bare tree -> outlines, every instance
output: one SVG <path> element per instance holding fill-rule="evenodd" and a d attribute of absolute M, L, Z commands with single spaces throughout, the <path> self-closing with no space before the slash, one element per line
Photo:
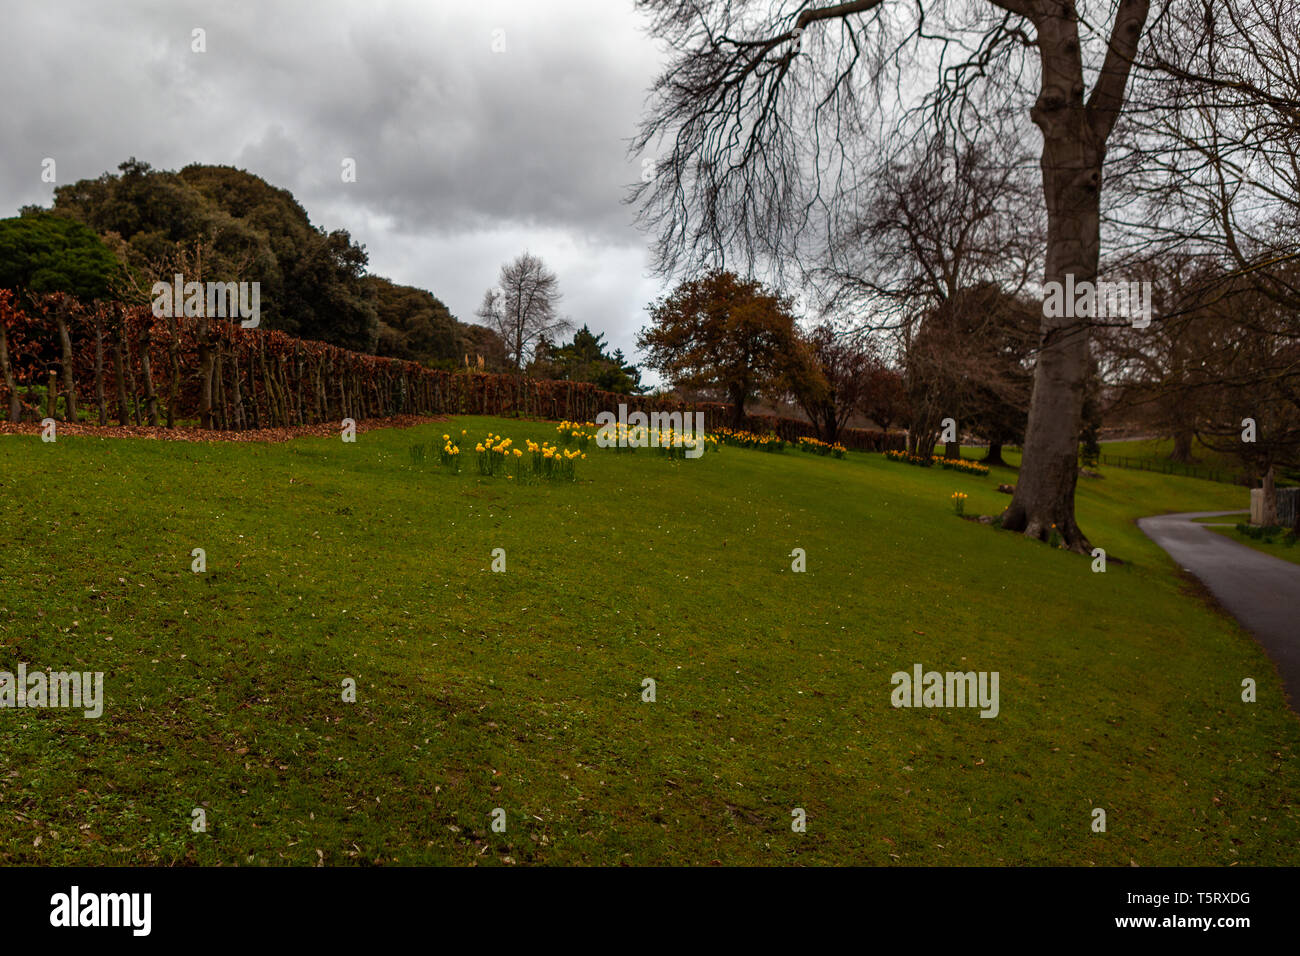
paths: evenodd
<path fill-rule="evenodd" d="M 640 0 L 653 17 L 652 32 L 667 41 L 674 56 L 654 87 L 652 105 L 632 148 L 637 153 L 666 141 L 671 154 L 656 164 L 656 175 L 635 190 L 647 224 L 658 228 L 660 267 L 671 268 L 682 258 L 718 257 L 735 248 L 771 263 L 796 254 L 809 225 L 850 195 L 863 146 L 882 125 L 882 103 L 905 101 L 920 70 L 936 69 L 926 104 L 935 117 L 957 129 L 978 128 L 994 111 L 1014 107 L 1034 122 L 1043 138 L 1040 163 L 1047 220 L 1044 281 L 1094 281 L 1100 258 L 1100 197 L 1107 142 L 1123 107 L 1128 77 L 1150 12 L 1151 0 L 1084 3 L 1077 0 L 969 0 L 963 3 L 920 0 L 854 0 L 821 3 L 795 0 Z M 1072 316 L 1044 316 L 1021 476 L 1002 525 L 1042 539 L 1056 526 L 1070 547 L 1083 551 L 1089 544 L 1075 522 L 1073 505 L 1084 386 L 1090 365 L 1088 325 Z"/>
<path fill-rule="evenodd" d="M 882 160 L 872 173 L 873 184 L 859 207 L 847 207 L 843 218 L 835 223 L 822 265 L 813 273 L 830 309 L 850 308 L 870 315 L 869 326 L 894 331 L 904 349 L 920 316 L 966 289 L 992 282 L 1015 296 L 1032 283 L 1034 274 L 1041 271 L 1045 235 L 1040 199 L 1027 166 L 1030 158 L 1015 144 L 995 141 L 987 145 L 967 144 L 950 145 L 938 136 L 929 140 L 899 145 L 900 153 Z"/>
<path fill-rule="evenodd" d="M 877 169 L 875 187 L 861 209 L 852 210 L 834 234 L 817 277 L 831 309 L 850 307 L 873 315 L 868 325 L 892 333 L 904 373 L 910 414 L 908 447 L 911 454 L 930 456 L 943 418 L 952 417 L 964 428 L 977 408 L 986 426 L 1003 383 L 990 387 L 1004 366 L 989 344 L 1006 342 L 1006 305 L 1031 282 L 1031 275 L 1041 267 L 1043 240 L 1041 205 L 1026 174 L 1023 152 L 1005 144 L 948 146 L 940 137 L 903 147 L 902 158 L 884 160 Z M 1017 342 L 1018 363 L 1037 344 Z M 945 453 L 951 458 L 960 454 L 956 437 Z M 1016 404 L 1028 407 L 1028 392 Z"/>
<path fill-rule="evenodd" d="M 1166 289 L 1158 320 L 1151 329 L 1108 336 L 1126 396 L 1156 409 L 1156 419 L 1176 425 L 1175 456 L 1190 448 L 1189 431 L 1215 450 L 1234 453 L 1265 489 L 1266 511 L 1272 511 L 1276 469 L 1295 464 L 1300 436 L 1300 28 L 1294 0 L 1186 0 L 1168 5 L 1154 21 L 1136 66 L 1132 109 L 1118 130 L 1117 187 L 1127 201 L 1109 225 L 1138 242 L 1129 259 L 1145 260 Z M 1253 422 L 1253 441 L 1246 441 L 1245 419 Z"/>
<path fill-rule="evenodd" d="M 1241 297 L 1224 298 L 1207 309 L 1203 323 L 1217 330 L 1217 348 L 1202 357 L 1202 365 L 1187 386 L 1198 393 L 1198 436 L 1208 447 L 1233 454 L 1244 463 L 1262 488 L 1264 505 L 1263 525 L 1277 523 L 1275 487 L 1278 468 L 1300 466 L 1300 339 L 1275 335 L 1260 335 L 1242 327 L 1240 312 L 1247 309 L 1253 316 L 1250 324 L 1294 322 L 1294 316 L 1284 315 L 1285 308 L 1250 286 Z"/>
<path fill-rule="evenodd" d="M 506 345 L 508 360 L 519 376 L 536 348 L 543 340 L 554 340 L 572 327 L 569 321 L 558 316 L 556 309 L 561 296 L 557 276 L 546 267 L 540 258 L 526 252 L 501 267 L 498 287 L 486 291 L 481 305 L 476 314 L 490 328 L 497 332 Z"/>
<path fill-rule="evenodd" d="M 1300 309 L 1300 292 L 1292 265 L 1300 255 L 1300 24 L 1294 0 L 1182 0 L 1156 19 L 1134 84 L 1134 109 L 1118 131 L 1120 155 L 1116 168 L 1121 195 L 1144 200 L 1138 215 L 1129 207 L 1114 226 L 1139 240 L 1145 254 L 1158 256 L 1172 250 L 1183 256 L 1209 258 L 1230 267 L 1205 270 L 1225 283 L 1245 274 L 1263 294 L 1293 309 Z"/>
<path fill-rule="evenodd" d="M 1191 463 L 1201 396 L 1185 386 L 1203 374 L 1206 356 L 1216 351 L 1218 331 L 1206 324 L 1202 310 L 1210 303 L 1216 281 L 1212 262 L 1184 255 L 1166 254 L 1137 267 L 1152 287 L 1153 318 L 1148 328 L 1116 327 L 1102 331 L 1098 338 L 1098 353 L 1101 375 L 1115 397 L 1111 411 L 1140 419 L 1145 429 L 1174 440 L 1170 460 Z"/>
<path fill-rule="evenodd" d="M 1266 524 L 1275 521 L 1274 485 L 1279 468 L 1300 466 L 1300 338 L 1292 334 L 1297 314 L 1260 286 L 1256 276 L 1239 273 L 1221 261 L 1217 276 L 1205 262 L 1190 266 L 1177 258 L 1167 266 L 1154 301 L 1159 311 L 1150 329 L 1115 330 L 1105 335 L 1107 373 L 1127 407 L 1145 411 L 1157 424 L 1173 422 L 1188 451 L 1195 437 L 1211 449 L 1236 456 L 1264 490 Z M 1282 283 L 1295 283 L 1299 277 L 1277 270 Z"/>
<path fill-rule="evenodd" d="M 952 418 L 962 430 L 982 435 L 990 441 L 989 461 L 1001 464 L 1001 445 L 1018 439 L 1025 427 L 1031 376 L 1028 363 L 1041 310 L 1036 303 L 1005 293 L 996 283 L 987 282 L 959 291 L 925 313 L 904 354 L 904 372 L 910 415 L 908 451 L 928 458 L 940 434 L 942 418 Z M 945 450 L 945 457 L 955 458 L 960 456 L 960 435 L 955 435 Z"/>
<path fill-rule="evenodd" d="M 801 374 L 803 363 L 792 363 L 794 373 L 789 382 L 789 391 L 816 427 L 821 439 L 835 443 L 853 415 L 862 412 L 885 364 L 874 341 L 865 335 L 840 332 L 829 322 L 822 322 L 805 334 L 800 335 L 800 346 L 807 351 L 807 374 Z"/>

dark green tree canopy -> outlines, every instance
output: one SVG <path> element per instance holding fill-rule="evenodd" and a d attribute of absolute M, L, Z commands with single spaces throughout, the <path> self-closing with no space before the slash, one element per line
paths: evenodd
<path fill-rule="evenodd" d="M 345 230 L 326 231 L 313 225 L 305 209 L 288 190 L 275 187 L 252 173 L 226 166 L 190 165 L 177 172 L 156 169 L 132 157 L 111 172 L 56 188 L 51 210 L 27 206 L 20 221 L 47 222 L 55 226 L 25 226 L 22 242 L 36 249 L 51 249 L 49 262 L 71 271 L 59 284 L 46 275 L 37 289 L 29 272 L 11 283 L 42 291 L 68 287 L 73 274 L 87 280 L 95 271 L 90 257 L 107 255 L 123 280 L 114 291 L 120 298 L 146 304 L 151 284 L 180 272 L 193 281 L 259 281 L 262 326 L 356 350 L 450 368 L 483 355 L 485 369 L 502 369 L 504 346 L 492 330 L 459 322 L 442 302 L 427 291 L 366 274 L 368 254 Z M 19 268 L 31 255 L 5 254 L 5 268 Z M 83 284 L 92 297 L 108 297 L 106 288 Z M 54 233 L 78 237 L 76 242 L 54 240 Z"/>
<path fill-rule="evenodd" d="M 0 287 L 32 294 L 63 292 L 85 302 L 109 298 L 120 269 L 119 261 L 91 229 L 73 220 L 45 213 L 0 220 Z"/>
<path fill-rule="evenodd" d="M 417 361 L 433 367 L 452 368 L 464 363 L 466 356 L 477 368 L 477 356 L 483 356 L 485 370 L 502 371 L 506 368 L 503 343 L 490 341 L 497 335 L 485 327 L 460 323 L 444 303 L 428 291 L 415 287 L 397 284 L 379 276 L 366 276 L 362 282 L 367 301 L 373 305 L 377 315 L 377 354 Z"/>
<path fill-rule="evenodd" d="M 194 281 L 256 281 L 261 284 L 262 325 L 365 352 L 375 345 L 377 317 L 363 294 L 360 281 L 367 263 L 367 253 L 343 229 L 328 233 L 312 224 L 306 212 L 287 190 L 275 188 L 253 174 L 230 167 L 193 165 L 178 172 L 164 171 L 132 158 L 113 172 L 56 188 L 51 213 L 86 225 L 114 248 L 134 279 L 123 294 L 139 298 L 155 281 L 168 279 L 182 261 Z M 202 275 L 192 275 L 200 262 Z"/>

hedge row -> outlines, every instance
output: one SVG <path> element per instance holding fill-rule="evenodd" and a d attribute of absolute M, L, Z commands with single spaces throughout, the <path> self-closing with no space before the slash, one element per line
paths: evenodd
<path fill-rule="evenodd" d="M 368 355 L 274 331 L 247 329 L 220 319 L 155 317 L 149 307 L 100 302 L 89 308 L 59 294 L 39 297 L 36 315 L 18 308 L 13 293 L 0 289 L 0 384 L 11 421 L 74 417 L 78 408 L 91 408 L 101 424 L 168 425 L 196 419 L 203 428 L 239 430 L 413 414 L 475 414 L 587 421 L 624 403 L 629 411 L 704 412 L 708 427 L 730 422 L 730 406 L 718 403 L 679 403 L 601 391 L 592 384 L 519 378 L 506 374 L 428 369 L 414 362 Z M 809 422 L 763 415 L 746 416 L 746 429 L 775 432 L 790 441 L 817 433 Z M 847 429 L 840 439 L 846 447 L 874 452 L 902 446 L 903 436 L 873 430 Z"/>

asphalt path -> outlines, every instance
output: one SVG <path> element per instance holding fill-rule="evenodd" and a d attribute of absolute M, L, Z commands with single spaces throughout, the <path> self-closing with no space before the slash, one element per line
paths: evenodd
<path fill-rule="evenodd" d="M 1180 513 L 1139 519 L 1138 526 L 1185 570 L 1200 580 L 1223 608 L 1253 634 L 1278 667 L 1293 710 L 1300 711 L 1300 565 L 1252 549 L 1196 523 L 1193 519 L 1241 513 L 1237 511 Z"/>

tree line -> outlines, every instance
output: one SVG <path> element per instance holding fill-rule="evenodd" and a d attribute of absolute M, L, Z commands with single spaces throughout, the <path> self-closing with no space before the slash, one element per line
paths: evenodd
<path fill-rule="evenodd" d="M 237 323 L 181 315 L 161 322 L 149 307 L 99 301 L 87 304 L 64 292 L 33 294 L 34 306 L 23 306 L 14 292 L 0 288 L 0 403 L 11 422 L 62 421 L 154 427 L 198 426 L 207 429 L 240 431 L 408 415 L 474 414 L 588 421 L 625 403 L 631 412 L 703 412 L 710 427 L 734 419 L 728 406 L 707 402 L 681 402 L 671 395 L 633 395 L 602 390 L 591 382 L 546 380 L 470 369 L 432 369 L 414 362 L 360 353 L 270 330 L 243 328 Z M 746 415 L 742 426 L 793 440 L 814 430 L 804 420 Z M 899 445 L 900 437 L 867 429 L 848 429 L 842 437 L 851 448 L 879 452 Z"/>

